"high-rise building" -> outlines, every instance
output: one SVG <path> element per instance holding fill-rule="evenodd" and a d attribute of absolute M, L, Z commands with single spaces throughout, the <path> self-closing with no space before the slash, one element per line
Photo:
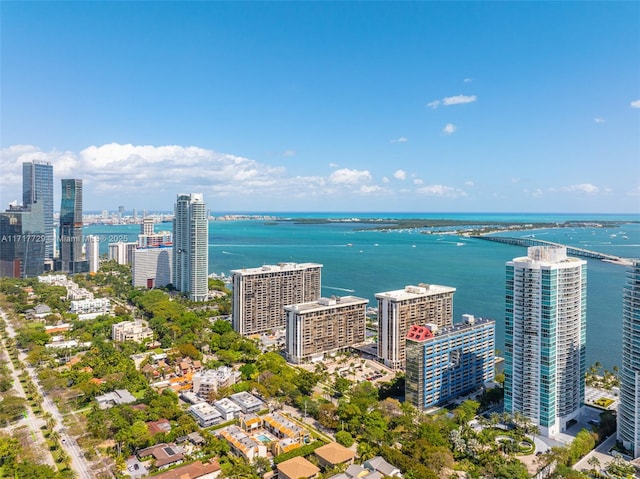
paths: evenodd
<path fill-rule="evenodd" d="M 405 394 L 406 400 L 421 411 L 437 405 L 441 405 L 461 395 L 481 388 L 485 382 L 493 380 L 495 373 L 495 322 L 487 319 L 475 318 L 471 315 L 463 315 L 463 322 L 442 328 L 432 324 L 411 326 L 406 339 L 406 377 Z"/>
<path fill-rule="evenodd" d="M 77 273 L 88 272 L 88 263 L 82 259 L 83 193 L 82 179 L 62 179 L 62 194 L 59 223 L 60 222 L 59 248 L 60 254 L 56 270 L 72 274 Z"/>
<path fill-rule="evenodd" d="M 628 274 L 627 281 L 623 294 L 622 333 L 623 337 L 622 350 L 622 366 L 620 370 L 620 401 L 617 412 L 618 424 L 617 437 L 630 452 L 634 458 L 640 457 L 640 261 L 635 261 Z"/>
<path fill-rule="evenodd" d="M 528 256 L 514 259 L 506 263 L 505 368 L 505 411 L 511 413 L 519 412 L 539 427 L 542 435 L 553 436 L 565 430 L 569 421 L 580 416 L 584 402 L 586 322 L 586 261 L 566 256 L 566 247 L 536 246 L 528 248 Z"/>
<path fill-rule="evenodd" d="M 41 220 L 46 240 L 45 251 L 45 259 L 54 259 L 54 237 L 53 232 L 54 228 L 53 211 L 53 167 L 50 162 L 39 161 L 23 162 L 23 205 L 30 210 L 34 211 L 32 205 L 36 203 L 42 203 L 41 214 Z"/>
<path fill-rule="evenodd" d="M 149 247 L 139 247 L 133 250 L 132 277 L 132 283 L 134 287 L 141 287 L 150 289 L 157 287 L 164 287 L 172 282 L 173 252 L 173 247 L 170 245 L 160 245 Z"/>
<path fill-rule="evenodd" d="M 85 256 L 88 263 L 90 273 L 94 273 L 98 271 L 99 267 L 99 236 L 95 235 L 88 235 L 85 239 Z"/>
<path fill-rule="evenodd" d="M 344 297 L 321 298 L 315 301 L 284 306 L 286 313 L 286 356 L 289 361 L 296 363 L 322 359 L 324 354 L 341 351 L 365 341 L 366 325 L 366 307 L 369 300 L 352 296 Z"/>
<path fill-rule="evenodd" d="M 457 289 L 452 287 L 424 284 L 417 286 L 407 286 L 401 290 L 378 293 L 374 296 L 378 299 L 378 356 L 385 365 L 395 369 L 402 369 L 405 365 L 405 342 L 408 331 L 411 326 L 429 323 L 444 327 L 452 324 L 453 316 L 453 295 Z"/>
<path fill-rule="evenodd" d="M 120 242 L 114 243 L 108 243 L 108 260 L 115 260 L 119 264 L 125 265 L 128 264 L 132 264 L 133 262 L 134 253 L 138 245 L 138 242 Z"/>
<path fill-rule="evenodd" d="M 241 335 L 259 334 L 285 328 L 285 313 L 284 306 L 319 300 L 321 290 L 321 273 L 322 265 L 314 263 L 281 263 L 277 265 L 266 265 L 256 268 L 236 270 L 232 270 L 233 292 L 233 327 Z"/>
<path fill-rule="evenodd" d="M 194 301 L 205 301 L 208 296 L 208 220 L 206 212 L 206 206 L 202 193 L 178 194 L 174 210 L 173 231 L 174 244 L 173 259 L 173 285 L 177 290 L 189 295 L 190 299 Z"/>
<path fill-rule="evenodd" d="M 40 275 L 44 272 L 44 268 L 46 237 L 43 230 L 42 217 L 43 202 L 37 202 L 28 207 L 20 206 L 11 206 L 6 212 L 0 213 L 0 277 L 34 277 Z"/>

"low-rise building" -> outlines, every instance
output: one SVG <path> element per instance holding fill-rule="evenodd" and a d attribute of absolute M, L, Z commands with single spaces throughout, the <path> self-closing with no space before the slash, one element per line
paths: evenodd
<path fill-rule="evenodd" d="M 310 436 L 308 431 L 282 415 L 274 412 L 274 413 L 263 416 L 263 422 L 264 428 L 278 438 L 284 438 L 286 437 L 294 439 L 301 443 L 308 443 Z"/>
<path fill-rule="evenodd" d="M 205 398 L 212 392 L 216 392 L 221 388 L 230 386 L 235 384 L 240 375 L 238 372 L 227 366 L 223 366 L 216 369 L 202 370 L 192 375 L 193 388 L 193 392 L 199 396 Z"/>
<path fill-rule="evenodd" d="M 247 392 L 240 392 L 231 395 L 230 399 L 240 407 L 243 414 L 248 414 L 255 413 L 261 410 L 266 408 L 266 404 L 255 396 Z"/>
<path fill-rule="evenodd" d="M 186 465 L 180 466 L 153 476 L 153 479 L 215 479 L 221 475 L 221 469 L 219 463 L 216 461 L 206 463 L 202 463 L 200 460 Z"/>
<path fill-rule="evenodd" d="M 127 341 L 142 342 L 146 339 L 151 340 L 153 339 L 153 332 L 147 325 L 147 323 L 141 320 L 134 321 L 126 321 L 115 324 L 112 325 L 112 340 L 119 342 Z"/>
<path fill-rule="evenodd" d="M 232 451 L 236 454 L 241 456 L 250 461 L 252 461 L 257 457 L 266 457 L 267 453 L 267 447 L 260 441 L 254 440 L 237 426 L 229 426 L 218 431 L 218 435 L 226 440 L 230 444 Z"/>
<path fill-rule="evenodd" d="M 212 403 L 220 412 L 222 416 L 224 421 L 229 421 L 234 419 L 238 417 L 242 411 L 240 407 L 234 402 L 227 398 L 223 398 Z"/>
<path fill-rule="evenodd" d="M 93 319 L 98 316 L 102 315 L 109 314 L 111 310 L 111 304 L 109 299 L 105 298 L 94 298 L 92 299 L 75 300 L 70 302 L 70 308 L 69 312 L 78 315 L 78 319 L 82 320 L 89 319 Z"/>
<path fill-rule="evenodd" d="M 220 464 L 216 461 L 204 463 L 197 461 L 172 469 L 153 476 L 153 479 L 215 479 L 223 472 L 220 468 Z"/>
<path fill-rule="evenodd" d="M 101 409 L 109 408 L 115 405 L 130 404 L 136 402 L 136 398 L 126 389 L 118 389 L 100 396 L 96 396 L 95 399 Z"/>
<path fill-rule="evenodd" d="M 318 460 L 318 464 L 321 468 L 330 469 L 340 465 L 349 465 L 353 464 L 355 453 L 351 450 L 335 442 L 333 442 L 320 447 L 315 450 L 314 453 Z"/>
<path fill-rule="evenodd" d="M 141 460 L 146 457 L 153 456 L 155 465 L 159 470 L 173 465 L 180 464 L 184 459 L 184 455 L 181 448 L 172 443 L 161 443 L 138 451 L 138 456 Z"/>
<path fill-rule="evenodd" d="M 320 469 L 308 460 L 302 457 L 295 457 L 277 465 L 278 475 L 279 479 L 312 479 L 318 477 L 320 472 Z"/>
<path fill-rule="evenodd" d="M 196 404 L 191 405 L 187 410 L 188 413 L 193 416 L 200 426 L 204 428 L 212 426 L 223 422 L 223 418 L 221 412 L 215 407 L 206 402 L 201 402 Z"/>

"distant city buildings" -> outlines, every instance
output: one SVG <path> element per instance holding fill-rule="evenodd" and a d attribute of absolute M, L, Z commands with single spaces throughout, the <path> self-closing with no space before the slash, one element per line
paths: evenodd
<path fill-rule="evenodd" d="M 514 259 L 506 263 L 505 380 L 505 411 L 511 413 L 520 412 L 539 427 L 542 435 L 553 436 L 565 430 L 568 422 L 580 415 L 584 401 L 586 321 L 586 261 L 567 256 L 565 247 L 536 246 L 528 248 L 528 256 Z"/>
<path fill-rule="evenodd" d="M 324 354 L 343 350 L 365 341 L 366 317 L 366 307 L 369 300 L 352 296 L 321 298 L 315 301 L 284 306 L 286 314 L 286 356 L 289 361 L 296 363 L 319 360 L 323 359 Z"/>
<path fill-rule="evenodd" d="M 82 215 L 83 201 L 83 185 L 81 179 L 62 179 L 62 194 L 59 223 L 60 222 L 59 246 L 60 256 L 55 270 L 71 274 L 88 272 L 88 263 L 83 261 L 82 250 L 82 239 L 83 235 L 82 231 L 83 221 Z"/>
<path fill-rule="evenodd" d="M 266 265 L 256 268 L 236 270 L 232 270 L 233 290 L 233 327 L 241 335 L 261 334 L 285 327 L 285 313 L 284 306 L 289 305 L 316 301 L 320 298 L 321 288 L 321 273 L 322 265 L 314 263 L 281 263 L 277 265 Z"/>
<path fill-rule="evenodd" d="M 173 260 L 173 285 L 176 289 L 188 295 L 192 301 L 205 301 L 208 296 L 208 217 L 202 193 L 179 194 L 175 206 L 175 214 L 173 222 L 173 237 L 174 241 Z"/>
<path fill-rule="evenodd" d="M 417 286 L 407 286 L 401 290 L 378 293 L 374 296 L 378 299 L 378 358 L 387 366 L 396 369 L 401 369 L 405 367 L 405 344 L 406 336 L 411 326 L 429 323 L 444 327 L 452 324 L 453 314 L 453 296 L 456 290 L 452 287 L 424 284 Z"/>
<path fill-rule="evenodd" d="M 630 451 L 633 458 L 640 458 L 640 261 L 636 260 L 629 272 L 623 294 L 622 329 L 622 366 L 620 370 L 620 401 L 617 412 L 618 424 L 617 439 L 623 443 L 624 447 Z"/>
<path fill-rule="evenodd" d="M 495 373 L 495 322 L 487 319 L 475 318 L 471 315 L 463 315 L 463 322 L 441 328 L 433 324 L 419 325 L 412 325 L 409 330 L 406 341 L 406 400 L 421 411 L 437 405 L 441 405 L 463 394 L 481 388 L 485 382 L 493 380 Z"/>

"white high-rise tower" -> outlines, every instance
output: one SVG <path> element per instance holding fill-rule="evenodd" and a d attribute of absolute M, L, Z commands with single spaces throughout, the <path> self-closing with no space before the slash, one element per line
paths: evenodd
<path fill-rule="evenodd" d="M 536 246 L 528 248 L 528 256 L 516 258 L 506 263 L 505 380 L 505 411 L 512 413 L 519 412 L 539 426 L 542 436 L 553 436 L 565 430 L 569 421 L 580 415 L 584 401 L 586 322 L 586 261 L 567 256 L 565 247 Z"/>
<path fill-rule="evenodd" d="M 620 371 L 620 403 L 618 407 L 618 422 L 617 439 L 623 443 L 624 447 L 630 450 L 634 458 L 640 457 L 640 261 L 635 261 L 633 266 L 629 272 L 626 286 L 623 295 L 623 306 L 622 329 L 623 338 L 622 349 L 622 367 Z"/>
<path fill-rule="evenodd" d="M 208 292 L 208 221 L 206 209 L 202 193 L 179 194 L 174 208 L 175 214 L 173 224 L 174 252 L 173 257 L 173 284 L 176 289 L 185 293 L 194 301 L 206 301 Z"/>

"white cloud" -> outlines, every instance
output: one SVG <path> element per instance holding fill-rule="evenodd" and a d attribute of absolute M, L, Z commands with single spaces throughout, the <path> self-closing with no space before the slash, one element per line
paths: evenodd
<path fill-rule="evenodd" d="M 457 128 L 454 124 L 450 123 L 446 124 L 442 131 L 444 134 L 449 135 L 453 134 L 456 130 Z"/>
<path fill-rule="evenodd" d="M 382 182 L 385 183 L 389 183 L 390 181 L 390 179 L 389 178 L 385 176 L 385 177 L 382 178 Z"/>
<path fill-rule="evenodd" d="M 627 191 L 627 196 L 638 197 L 640 197 L 640 185 L 635 188 L 635 189 L 628 192 Z"/>
<path fill-rule="evenodd" d="M 403 181 L 406 179 L 407 175 L 405 171 L 401 169 L 399 169 L 395 171 L 393 175 L 395 179 L 401 180 Z"/>
<path fill-rule="evenodd" d="M 366 170 L 359 170 L 353 169 L 343 168 L 333 172 L 329 178 L 332 183 L 343 185 L 352 185 L 364 182 L 370 181 L 372 178 L 370 173 Z"/>
<path fill-rule="evenodd" d="M 600 188 L 592 184 L 588 183 L 582 184 L 570 185 L 559 188 L 561 191 L 572 192 L 576 192 L 588 194 L 596 194 L 600 192 Z"/>
<path fill-rule="evenodd" d="M 296 150 L 290 149 L 289 150 L 285 150 L 282 154 L 282 156 L 287 157 L 292 157 L 296 155 L 297 154 Z"/>
<path fill-rule="evenodd" d="M 442 104 L 446 106 L 460 104 L 471 103 L 477 101 L 477 95 L 466 96 L 461 94 L 456 96 L 448 97 L 443 98 Z"/>
<path fill-rule="evenodd" d="M 367 195 L 372 194 L 382 194 L 387 192 L 388 191 L 384 188 L 378 185 L 361 185 L 358 191 L 359 193 Z"/>
<path fill-rule="evenodd" d="M 466 193 L 462 190 L 453 187 L 437 184 L 432 185 L 428 185 L 415 190 L 416 192 L 423 195 L 428 196 L 455 198 L 462 197 L 466 196 Z"/>
<path fill-rule="evenodd" d="M 416 185 L 423 185 L 425 181 L 419 178 L 415 178 L 413 181 L 413 184 Z"/>
<path fill-rule="evenodd" d="M 333 169 L 339 167 L 339 164 L 335 163 L 329 163 L 329 167 Z"/>
<path fill-rule="evenodd" d="M 631 101 L 630 106 L 633 108 L 640 108 L 640 99 L 638 100 Z"/>
<path fill-rule="evenodd" d="M 408 141 L 408 138 L 402 136 L 398 138 L 390 140 L 391 143 L 404 143 Z"/>
<path fill-rule="evenodd" d="M 475 186 L 475 183 L 473 181 L 469 180 L 468 180 L 464 182 L 465 186 L 467 186 L 471 187 Z"/>
<path fill-rule="evenodd" d="M 540 188 L 533 190 L 529 190 L 527 189 L 523 190 L 524 193 L 534 198 L 540 198 L 544 196 L 544 191 L 541 189 Z"/>
<path fill-rule="evenodd" d="M 605 123 L 605 119 L 604 119 L 600 117 L 595 117 L 593 121 L 598 124 Z"/>
<path fill-rule="evenodd" d="M 435 100 L 428 103 L 427 102 L 427 106 L 433 109 L 437 109 L 440 104 L 440 100 Z"/>
<path fill-rule="evenodd" d="M 463 81 L 463 82 L 468 83 L 472 82 L 473 80 L 470 78 L 465 78 Z"/>

